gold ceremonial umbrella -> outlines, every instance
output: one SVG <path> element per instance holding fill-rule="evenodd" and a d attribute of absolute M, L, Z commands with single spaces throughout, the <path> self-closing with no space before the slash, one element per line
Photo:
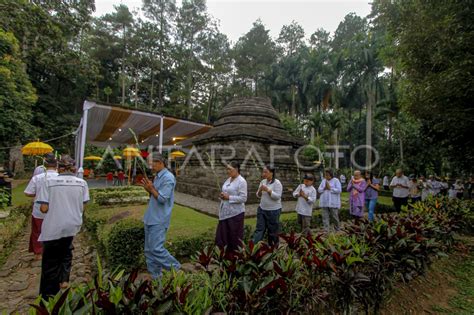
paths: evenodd
<path fill-rule="evenodd" d="M 45 143 L 39 141 L 39 138 L 37 141 L 26 144 L 21 150 L 23 155 L 39 156 L 42 155 L 53 152 L 53 148 L 49 145 Z M 35 157 L 35 169 L 37 165 L 37 160 Z"/>
<path fill-rule="evenodd" d="M 129 147 L 128 147 L 123 150 L 123 156 L 129 158 L 135 157 L 139 157 L 140 156 L 140 152 L 137 148 Z"/>
<path fill-rule="evenodd" d="M 25 145 L 21 150 L 23 155 L 42 155 L 53 152 L 53 148 L 49 145 L 38 140 L 39 141 L 33 142 L 31 142 Z"/>
<path fill-rule="evenodd" d="M 170 156 L 173 158 L 178 158 L 186 156 L 186 154 L 184 152 L 180 151 L 174 151 L 170 153 Z"/>
<path fill-rule="evenodd" d="M 112 157 L 117 160 L 123 159 L 122 158 L 122 157 L 118 155 Z"/>
<path fill-rule="evenodd" d="M 176 175 L 178 175 L 179 171 L 179 164 L 178 160 L 175 159 L 177 158 L 181 158 L 186 156 L 187 155 L 183 152 L 178 150 L 170 153 L 170 157 L 176 161 L 174 161 L 175 165 Z"/>
<path fill-rule="evenodd" d="M 130 147 L 128 147 L 123 150 L 123 156 L 127 158 L 129 171 L 128 174 L 128 185 L 130 185 L 131 177 L 131 159 L 136 157 L 140 157 L 140 151 L 136 148 Z"/>
<path fill-rule="evenodd" d="M 94 161 L 98 161 L 102 160 L 102 158 L 98 156 L 86 156 L 88 157 L 84 157 L 84 160 Z"/>

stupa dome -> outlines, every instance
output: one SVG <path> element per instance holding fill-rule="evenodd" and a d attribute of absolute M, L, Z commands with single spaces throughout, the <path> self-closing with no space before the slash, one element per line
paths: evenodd
<path fill-rule="evenodd" d="M 275 143 L 285 145 L 301 145 L 300 141 L 290 135 L 282 126 L 278 113 L 272 105 L 269 98 L 259 97 L 249 97 L 245 98 L 236 98 L 224 107 L 221 111 L 212 129 L 206 133 L 193 139 L 192 143 L 196 145 L 206 143 L 210 141 L 236 139 L 263 140 L 267 143 Z"/>

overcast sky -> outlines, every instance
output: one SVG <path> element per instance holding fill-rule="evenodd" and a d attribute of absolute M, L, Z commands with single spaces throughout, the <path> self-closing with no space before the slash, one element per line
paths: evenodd
<path fill-rule="evenodd" d="M 370 0 L 287 0 L 283 1 L 267 0 L 207 0 L 208 11 L 212 16 L 220 21 L 220 30 L 229 37 L 231 41 L 236 42 L 238 38 L 250 30 L 254 21 L 260 18 L 269 30 L 272 37 L 277 38 L 282 26 L 290 23 L 294 20 L 304 27 L 307 39 L 318 28 L 323 28 L 333 33 L 346 14 L 353 12 L 360 16 L 364 17 L 370 13 Z M 128 6 L 131 10 L 135 9 L 138 11 L 141 6 L 141 0 L 96 0 L 96 10 L 95 15 L 100 16 L 106 13 L 113 11 L 113 6 L 122 3 Z M 177 0 L 178 5 L 181 1 Z"/>

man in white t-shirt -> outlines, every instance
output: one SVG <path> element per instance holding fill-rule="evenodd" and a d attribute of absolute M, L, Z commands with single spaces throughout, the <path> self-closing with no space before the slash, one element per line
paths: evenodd
<path fill-rule="evenodd" d="M 383 184 L 384 190 L 389 191 L 389 176 L 387 175 L 386 174 L 383 178 Z"/>
<path fill-rule="evenodd" d="M 40 204 L 40 208 L 41 212 L 46 213 L 42 226 L 42 230 L 39 239 L 43 244 L 42 270 L 40 288 L 40 294 L 45 298 L 52 296 L 59 292 L 60 288 L 66 288 L 68 284 L 72 260 L 73 238 L 79 231 L 81 227 L 84 208 L 84 204 L 89 201 L 89 193 L 87 183 L 82 179 L 75 177 L 74 161 L 67 155 L 61 158 L 58 164 L 59 176 L 48 178 L 40 190 L 36 202 Z"/>
<path fill-rule="evenodd" d="M 344 174 L 341 174 L 340 177 L 340 182 L 341 186 L 345 186 L 346 182 L 346 178 Z"/>
<path fill-rule="evenodd" d="M 409 186 L 409 179 L 403 173 L 402 169 L 396 169 L 396 176 L 392 180 L 389 187 L 393 189 L 393 193 L 392 198 L 394 206 L 397 212 L 400 212 L 402 206 L 408 206 Z"/>
<path fill-rule="evenodd" d="M 41 259 L 42 251 L 42 244 L 38 240 L 41 233 L 41 228 L 43 220 L 46 214 L 40 211 L 40 204 L 36 203 L 38 194 L 41 188 L 45 183 L 47 179 L 58 175 L 56 168 L 57 168 L 57 161 L 54 154 L 50 153 L 45 156 L 44 161 L 45 167 L 43 171 L 33 176 L 24 191 L 26 196 L 35 198 L 33 206 L 31 226 L 31 231 L 29 245 L 29 252 L 34 252 L 36 261 L 37 260 Z"/>

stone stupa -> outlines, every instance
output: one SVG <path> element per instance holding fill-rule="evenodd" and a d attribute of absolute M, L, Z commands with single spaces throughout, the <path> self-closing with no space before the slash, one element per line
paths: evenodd
<path fill-rule="evenodd" d="M 177 191 L 212 200 L 218 200 L 220 188 L 227 176 L 225 163 L 220 162 L 222 157 L 228 160 L 235 160 L 241 163 L 241 174 L 248 182 L 248 203 L 255 203 L 259 201 L 255 195 L 261 178 L 262 166 L 270 163 L 271 150 L 275 152 L 273 164 L 276 168 L 276 177 L 282 182 L 284 190 L 283 200 L 293 199 L 291 193 L 301 181 L 303 171 L 299 170 L 294 157 L 296 150 L 305 144 L 291 135 L 282 127 L 278 114 L 272 105 L 269 98 L 255 97 L 234 99 L 222 109 L 214 126 L 209 132 L 191 139 L 191 143 L 201 158 L 191 152 L 189 160 L 177 177 Z M 235 149 L 235 155 L 232 159 L 228 159 L 232 154 Z M 202 161 L 206 164 L 207 168 L 202 167 Z M 209 167 L 212 163 L 214 167 L 214 171 Z M 312 164 L 305 161 L 304 165 Z"/>

